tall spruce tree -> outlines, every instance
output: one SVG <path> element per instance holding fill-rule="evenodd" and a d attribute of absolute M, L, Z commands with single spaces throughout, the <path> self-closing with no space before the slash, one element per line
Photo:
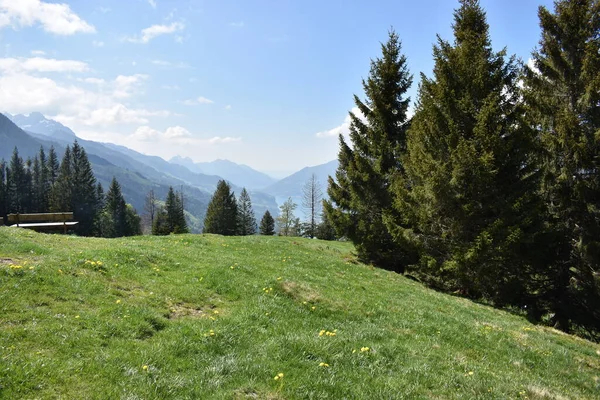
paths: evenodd
<path fill-rule="evenodd" d="M 115 177 L 113 177 L 109 188 L 105 197 L 105 206 L 103 211 L 105 211 L 108 224 L 103 224 L 105 230 L 101 235 L 105 237 L 117 237 L 126 236 L 127 227 L 126 226 L 126 203 L 121 191 L 121 187 Z"/>
<path fill-rule="evenodd" d="M 261 220 L 259 229 L 260 235 L 273 236 L 275 233 L 275 221 L 271 214 L 270 213 L 268 209 L 264 214 Z"/>
<path fill-rule="evenodd" d="M 11 158 L 8 173 L 7 185 L 8 197 L 8 213 L 22 213 L 27 212 L 26 205 L 27 188 L 28 186 L 26 169 L 23 160 L 20 156 L 17 148 L 15 147 Z"/>
<path fill-rule="evenodd" d="M 248 193 L 244 187 L 237 201 L 238 219 L 238 235 L 242 236 L 251 235 L 255 234 L 257 229 L 255 216 L 253 211 L 250 197 Z"/>
<path fill-rule="evenodd" d="M 53 212 L 69 212 L 73 211 L 72 204 L 72 193 L 73 189 L 72 182 L 72 164 L 71 149 L 69 145 L 67 145 L 54 182 L 53 183 L 51 193 L 50 210 Z M 50 154 L 51 171 L 54 171 L 53 159 L 52 154 L 56 155 L 51 147 Z"/>
<path fill-rule="evenodd" d="M 175 192 L 170 186 L 165 203 L 166 221 L 169 232 L 177 234 L 188 232 L 187 224 L 185 219 L 182 192 Z"/>
<path fill-rule="evenodd" d="M 72 188 L 72 196 L 71 200 L 74 217 L 79 222 L 78 227 L 78 233 L 85 236 L 91 235 L 93 230 L 95 219 L 99 210 L 97 201 L 96 180 L 85 150 L 76 140 L 71 148 L 72 178 L 71 176 Z"/>
<path fill-rule="evenodd" d="M 539 7 L 539 16 L 542 33 L 539 49 L 533 53 L 531 68 L 526 68 L 525 95 L 532 118 L 532 123 L 539 131 L 543 177 L 542 193 L 548 206 L 548 220 L 559 240 L 549 245 L 547 250 L 555 250 L 556 261 L 548 269 L 551 283 L 546 294 L 558 328 L 568 330 L 572 323 L 594 330 L 600 335 L 600 222 L 600 0 L 562 0 L 555 2 L 554 14 L 544 7 Z"/>
<path fill-rule="evenodd" d="M 328 192 L 331 201 L 324 202 L 324 209 L 339 235 L 349 238 L 355 245 L 361 260 L 373 263 L 384 268 L 399 271 L 412 259 L 412 254 L 395 241 L 384 224 L 383 217 L 384 210 L 391 208 L 392 200 L 388 189 L 393 175 L 401 169 L 399 156 L 405 148 L 406 132 L 409 125 L 407 115 L 410 99 L 405 95 L 412 82 L 412 78 L 408 70 L 406 58 L 401 52 L 401 44 L 397 34 L 391 30 L 387 43 L 381 45 L 382 56 L 372 62 L 369 76 L 363 83 L 366 98 L 365 102 L 354 96 L 355 103 L 364 120 L 351 111 L 350 137 L 351 147 L 340 134 L 339 166 L 335 178 L 329 177 Z"/>
<path fill-rule="evenodd" d="M 8 200 L 7 179 L 6 181 L 7 175 L 7 165 L 3 158 L 0 161 L 0 217 L 3 217 L 5 222 L 7 223 L 8 205 Z"/>
<path fill-rule="evenodd" d="M 231 236 L 236 235 L 237 231 L 237 217 L 238 211 L 235 196 L 227 182 L 223 180 L 220 180 L 208 206 L 204 222 L 203 233 L 210 233 Z"/>
<path fill-rule="evenodd" d="M 40 183 L 38 188 L 39 204 L 40 212 L 49 212 L 49 205 L 51 186 L 52 185 L 51 178 L 51 172 L 49 166 L 49 161 L 42 146 L 40 148 L 39 152 L 40 174 Z"/>
<path fill-rule="evenodd" d="M 56 152 L 53 146 L 51 146 L 49 151 L 48 160 L 48 170 L 50 185 L 54 185 L 58 177 L 60 169 L 60 166 Z"/>
<path fill-rule="evenodd" d="M 403 159 L 406 175 L 393 183 L 397 210 L 409 219 L 411 229 L 402 234 L 415 237 L 422 253 L 417 273 L 431 284 L 449 290 L 456 290 L 473 297 L 486 297 L 500 304 L 524 304 L 532 290 L 528 286 L 535 271 L 536 256 L 532 244 L 540 231 L 539 204 L 537 200 L 535 165 L 532 161 L 532 132 L 524 122 L 519 87 L 519 67 L 513 58 L 507 58 L 504 50 L 496 53 L 492 49 L 485 14 L 477 0 L 462 0 L 454 15 L 454 44 L 439 39 L 433 50 L 435 63 L 433 79 L 422 75 L 416 112 L 408 133 L 407 154 Z"/>

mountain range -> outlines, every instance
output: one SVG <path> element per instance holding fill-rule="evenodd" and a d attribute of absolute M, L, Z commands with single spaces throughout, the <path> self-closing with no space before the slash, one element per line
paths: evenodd
<path fill-rule="evenodd" d="M 72 130 L 58 122 L 47 118 L 40 113 L 35 112 L 25 115 L 0 114 L 0 159 L 10 160 L 14 147 L 18 148 L 20 156 L 24 158 L 36 156 L 41 146 L 47 151 L 53 145 L 60 159 L 66 147 L 76 140 L 85 148 L 96 178 L 107 189 L 114 175 L 121 184 L 124 196 L 139 212 L 143 214 L 145 196 L 152 189 L 159 199 L 164 199 L 170 186 L 183 191 L 188 221 L 193 232 L 200 232 L 207 206 L 219 180 L 224 179 L 230 182 L 233 191 L 239 195 L 243 186 L 249 191 L 257 220 L 268 210 L 274 215 L 278 215 L 278 206 L 291 196 L 300 205 L 303 185 L 314 171 L 321 182 L 326 183 L 327 174 L 333 174 L 337 165 L 337 161 L 314 167 L 308 167 L 279 181 L 246 165 L 242 165 L 226 160 L 197 163 L 188 158 L 176 157 L 168 161 L 156 156 L 145 155 L 123 146 L 110 143 L 102 143 L 78 138 Z"/>

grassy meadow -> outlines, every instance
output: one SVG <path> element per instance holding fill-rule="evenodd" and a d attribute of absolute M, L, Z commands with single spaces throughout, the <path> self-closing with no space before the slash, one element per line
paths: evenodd
<path fill-rule="evenodd" d="M 399 275 L 356 263 L 351 244 L 294 238 L 199 235 L 105 239 L 39 234 L 26 230 L 1 227 L 0 232 L 0 398 L 13 399 L 594 399 L 600 398 L 600 346 L 548 328 L 531 325 L 522 317 L 430 290 Z"/>

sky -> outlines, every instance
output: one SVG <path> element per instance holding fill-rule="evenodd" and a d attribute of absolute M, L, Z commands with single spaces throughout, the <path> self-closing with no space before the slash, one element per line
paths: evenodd
<path fill-rule="evenodd" d="M 377 57 L 391 27 L 398 31 L 414 82 L 408 94 L 414 104 L 421 72 L 430 77 L 433 67 L 432 48 L 437 36 L 452 42 L 453 11 L 459 3 L 453 0 L 199 0 L 0 0 L 0 112 L 23 113 L 38 111 L 70 127 L 81 138 L 124 145 L 138 151 L 168 159 L 178 154 L 198 162 L 226 159 L 281 177 L 304 167 L 325 163 L 337 157 L 339 133 L 348 134 L 348 112 L 354 107 L 353 94 L 364 98 L 360 80 L 368 76 L 370 60 Z M 537 10 L 540 4 L 552 9 L 552 0 L 480 0 L 486 11 L 494 50 L 506 49 L 526 63 L 540 38 Z"/>

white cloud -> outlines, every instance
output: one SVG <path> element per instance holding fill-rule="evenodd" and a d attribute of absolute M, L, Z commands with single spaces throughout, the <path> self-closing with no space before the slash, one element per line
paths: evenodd
<path fill-rule="evenodd" d="M 95 47 L 104 47 L 105 43 L 102 41 L 93 41 L 92 44 Z"/>
<path fill-rule="evenodd" d="M 148 77 L 148 75 L 141 74 L 129 75 L 131 76 L 119 75 L 115 80 L 115 89 L 113 95 L 118 98 L 124 98 L 131 97 L 133 94 L 135 89 L 139 87 L 143 81 L 145 81 Z"/>
<path fill-rule="evenodd" d="M 191 106 L 195 105 L 204 104 L 212 104 L 215 102 L 214 101 L 209 99 L 202 96 L 199 97 L 195 99 L 190 99 L 183 101 L 182 100 L 182 104 Z"/>
<path fill-rule="evenodd" d="M 233 22 L 229 23 L 229 26 L 239 28 L 241 28 L 245 26 L 245 23 L 242 21 L 238 21 L 240 22 Z"/>
<path fill-rule="evenodd" d="M 85 62 L 70 60 L 60 60 L 38 57 L 34 57 L 32 58 L 0 58 L 0 71 L 6 73 L 33 72 L 84 72 L 90 69 Z"/>
<path fill-rule="evenodd" d="M 166 90 L 180 90 L 181 88 L 177 85 L 162 85 L 161 87 Z"/>
<path fill-rule="evenodd" d="M 38 56 L 42 56 L 46 55 L 46 52 L 41 50 L 33 50 L 29 53 L 31 53 L 31 55 Z"/>
<path fill-rule="evenodd" d="M 133 43 L 139 43 L 146 44 L 156 37 L 161 35 L 170 34 L 183 30 L 186 26 L 180 22 L 174 22 L 169 25 L 153 25 L 141 31 L 141 36 L 131 37 L 125 39 Z"/>
<path fill-rule="evenodd" d="M 14 29 L 21 27 L 29 27 L 40 24 L 45 31 L 51 33 L 59 35 L 71 35 L 79 32 L 86 33 L 95 33 L 95 28 L 82 19 L 70 9 L 69 4 L 48 3 L 38 0 L 0 0 L 0 29 L 5 27 L 10 26 Z"/>
<path fill-rule="evenodd" d="M 315 137 L 322 138 L 333 137 L 337 137 L 341 134 L 346 137 L 349 133 L 349 129 L 351 122 L 351 118 L 349 114 L 345 118 L 342 124 L 336 127 L 326 131 L 318 132 Z M 357 107 L 353 107 L 351 111 L 354 115 L 360 119 L 360 120 L 365 121 L 365 118 Z"/>
<path fill-rule="evenodd" d="M 149 5 L 153 8 L 156 9 L 157 5 L 157 4 L 156 0 L 148 0 Z"/>
<path fill-rule="evenodd" d="M 227 105 L 223 108 L 226 110 L 231 110 L 232 108 L 232 106 L 231 105 Z"/>
<path fill-rule="evenodd" d="M 125 76 L 120 76 L 113 80 L 108 82 L 98 78 L 87 78 L 79 80 L 84 85 L 65 84 L 46 77 L 33 76 L 25 72 L 20 72 L 7 75 L 0 75 L 0 102 L 4 110 L 13 113 L 28 113 L 34 111 L 38 111 L 50 116 L 78 131 L 82 127 L 109 126 L 121 124 L 147 124 L 150 117 L 166 117 L 172 114 L 166 110 L 148 110 L 142 107 L 134 107 L 120 103 L 120 98 L 133 96 L 140 80 L 145 79 L 143 75 Z M 88 84 L 96 85 L 90 88 Z"/>
<path fill-rule="evenodd" d="M 180 138 L 191 137 L 192 136 L 190 132 L 186 129 L 180 126 L 177 126 L 173 127 L 169 127 L 165 132 L 164 136 L 168 139 L 176 139 Z"/>
<path fill-rule="evenodd" d="M 137 128 L 135 132 L 129 136 L 132 139 L 145 142 L 150 142 L 157 141 L 161 136 L 161 132 L 158 131 L 147 126 L 142 126 Z"/>

